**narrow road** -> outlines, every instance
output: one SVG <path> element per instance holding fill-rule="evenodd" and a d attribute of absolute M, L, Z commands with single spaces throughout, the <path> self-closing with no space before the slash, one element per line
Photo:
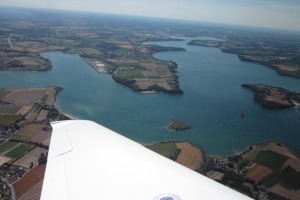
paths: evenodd
<path fill-rule="evenodd" d="M 14 48 L 13 47 L 12 43 L 10 39 L 12 36 L 12 35 L 11 33 L 7 39 L 8 42 L 10 46 L 10 49 Z"/>

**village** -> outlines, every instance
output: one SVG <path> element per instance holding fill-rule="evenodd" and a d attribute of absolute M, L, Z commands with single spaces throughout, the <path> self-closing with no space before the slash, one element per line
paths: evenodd
<path fill-rule="evenodd" d="M 30 194 L 32 188 L 36 191 L 35 185 L 42 182 L 43 177 L 43 173 L 33 173 L 38 169 L 40 169 L 39 165 L 45 165 L 47 161 L 47 157 L 52 129 L 50 125 L 51 121 L 67 119 L 67 117 L 60 113 L 55 106 L 56 96 L 61 89 L 57 87 L 48 87 L 44 88 L 34 88 L 12 89 L 1 89 L 1 96 L 0 113 L 1 117 L 0 136 L 0 166 L 1 184 L 0 182 L 1 199 L 21 199 L 23 195 Z M 24 191 L 24 184 L 20 184 L 19 179 L 29 172 L 31 172 L 31 178 L 39 181 L 28 185 L 31 186 Z M 37 191 L 36 192 L 41 193 L 41 185 Z"/>

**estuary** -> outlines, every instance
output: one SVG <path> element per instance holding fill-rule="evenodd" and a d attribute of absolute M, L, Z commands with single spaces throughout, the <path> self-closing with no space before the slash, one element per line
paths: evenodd
<path fill-rule="evenodd" d="M 293 78 L 278 75 L 273 69 L 257 64 L 240 61 L 236 55 L 224 53 L 215 48 L 186 45 L 191 40 L 187 38 L 183 41 L 148 42 L 147 44 L 152 44 L 164 46 L 186 48 L 185 52 L 161 52 L 153 55 L 158 59 L 177 62 L 180 88 L 184 91 L 184 95 L 176 95 L 160 93 L 156 94 L 145 94 L 137 93 L 117 83 L 107 74 L 99 74 L 80 57 L 76 55 L 71 55 L 60 52 L 46 52 L 41 55 L 51 60 L 53 66 L 52 70 L 44 72 L 12 71 L 0 71 L 0 83 L 2 88 L 31 87 L 57 86 L 65 88 L 58 96 L 58 100 L 61 111 L 79 118 L 92 120 L 138 142 L 146 144 L 165 141 L 188 141 L 201 148 L 210 155 L 231 155 L 245 150 L 250 144 L 261 143 L 271 140 L 280 140 L 299 153 L 300 149 L 299 145 L 300 113 L 297 109 L 281 110 L 265 110 L 252 100 L 252 93 L 240 86 L 244 83 L 253 84 L 257 83 L 281 87 L 300 92 L 300 80 Z M 186 122 L 192 129 L 182 132 L 171 131 L 166 128 L 172 118 Z M 244 117 L 239 117 L 242 112 Z"/>

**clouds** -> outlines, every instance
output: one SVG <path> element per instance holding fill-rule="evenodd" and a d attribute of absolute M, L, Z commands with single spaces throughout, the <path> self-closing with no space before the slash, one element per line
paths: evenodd
<path fill-rule="evenodd" d="M 180 19 L 184 19 L 222 23 L 239 24 L 255 26 L 261 26 L 277 28 L 300 29 L 300 24 L 297 19 L 300 19 L 300 1 L 296 0 L 150 0 L 152 1 L 144 0 L 83 0 L 78 0 L 25 0 L 1 0 L 0 4 L 5 5 L 32 7 L 50 8 L 55 9 L 80 10 L 82 11 L 112 13 L 148 16 Z"/>

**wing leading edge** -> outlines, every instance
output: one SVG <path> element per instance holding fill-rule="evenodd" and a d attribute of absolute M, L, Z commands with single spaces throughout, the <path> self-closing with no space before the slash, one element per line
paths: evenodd
<path fill-rule="evenodd" d="M 72 120 L 53 123 L 53 129 L 48 158 L 47 166 L 43 186 L 41 200 L 63 199 L 74 200 L 78 199 L 135 200 L 187 200 L 204 199 L 241 200 L 250 198 L 239 193 L 193 171 L 159 155 L 149 150 L 141 145 L 114 132 L 94 122 L 82 120 Z"/>

